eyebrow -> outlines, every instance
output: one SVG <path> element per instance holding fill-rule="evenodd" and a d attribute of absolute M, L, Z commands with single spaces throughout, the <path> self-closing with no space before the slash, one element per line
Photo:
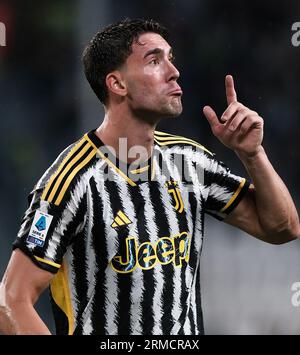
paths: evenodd
<path fill-rule="evenodd" d="M 151 49 L 146 52 L 144 56 L 144 58 L 145 58 L 150 55 L 155 54 L 160 54 L 164 51 L 160 48 L 153 48 L 155 49 Z M 173 55 L 172 50 L 172 48 L 170 48 L 169 53 L 171 55 Z"/>

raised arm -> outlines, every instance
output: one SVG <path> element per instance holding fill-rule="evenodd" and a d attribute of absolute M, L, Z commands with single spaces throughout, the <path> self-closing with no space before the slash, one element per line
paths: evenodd
<path fill-rule="evenodd" d="M 213 134 L 226 146 L 235 151 L 247 170 L 253 182 L 247 194 L 231 214 L 224 220 L 228 223 L 235 226 L 260 239 L 273 244 L 279 244 L 287 242 L 300 236 L 300 227 L 298 214 L 292 199 L 287 188 L 272 166 L 262 146 L 263 134 L 263 119 L 255 112 L 246 107 L 237 101 L 237 97 L 232 76 L 227 75 L 225 81 L 226 93 L 228 106 L 220 120 L 218 118 L 214 110 L 210 106 L 205 106 L 203 111 L 210 124 Z"/>
<path fill-rule="evenodd" d="M 0 285 L 0 333 L 4 334 L 25 335 L 50 335 L 50 332 L 35 310 L 34 305 L 43 291 L 49 284 L 53 276 L 50 272 L 40 269 L 21 251 L 18 249 L 13 252 L 2 281 Z"/>

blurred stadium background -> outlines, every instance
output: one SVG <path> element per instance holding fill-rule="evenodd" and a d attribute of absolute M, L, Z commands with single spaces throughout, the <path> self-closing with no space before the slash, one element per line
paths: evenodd
<path fill-rule="evenodd" d="M 164 121 L 160 128 L 176 134 L 188 136 L 200 142 L 213 151 L 237 173 L 246 174 L 234 153 L 225 148 L 214 138 L 202 113 L 202 106 L 210 103 L 220 114 L 225 108 L 224 76 L 228 73 L 234 74 L 239 100 L 260 113 L 265 120 L 265 134 L 264 145 L 273 164 L 288 186 L 299 209 L 300 153 L 299 145 L 300 119 L 299 89 L 300 83 L 300 47 L 293 47 L 291 25 L 300 20 L 300 3 L 296 1 L 279 2 L 188 0 L 153 0 L 149 1 L 125 0 L 54 0 L 34 1 L 0 0 L 0 22 L 5 23 L 7 32 L 7 47 L 0 47 L 0 116 L 1 120 L 0 159 L 1 168 L 0 181 L 0 273 L 2 277 L 21 218 L 27 206 L 27 195 L 36 181 L 61 150 L 88 130 L 99 125 L 103 116 L 103 110 L 84 78 L 80 59 L 83 48 L 92 35 L 103 26 L 125 17 L 151 17 L 164 23 L 171 30 L 177 65 L 181 72 L 180 83 L 184 90 L 184 113 L 168 127 Z M 205 239 L 202 257 L 202 292 L 206 334 L 300 334 L 300 307 L 293 307 L 291 285 L 300 280 L 300 240 L 281 246 L 268 245 L 213 219 L 207 218 Z M 54 328 L 47 292 L 39 302 L 38 308 L 50 329 Z"/>

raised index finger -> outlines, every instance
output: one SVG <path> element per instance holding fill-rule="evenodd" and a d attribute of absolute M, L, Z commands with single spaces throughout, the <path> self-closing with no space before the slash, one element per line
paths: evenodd
<path fill-rule="evenodd" d="M 229 106 L 232 102 L 236 102 L 237 101 L 237 97 L 234 86 L 234 81 L 232 76 L 230 75 L 226 75 L 225 82 L 225 83 L 226 92 L 227 102 Z"/>

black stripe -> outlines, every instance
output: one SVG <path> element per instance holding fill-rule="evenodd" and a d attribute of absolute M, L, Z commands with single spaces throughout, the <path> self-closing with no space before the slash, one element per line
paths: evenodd
<path fill-rule="evenodd" d="M 69 328 L 69 324 L 67 316 L 62 310 L 55 302 L 52 296 L 51 291 L 50 293 L 50 298 L 52 310 L 55 322 L 56 334 L 57 335 L 68 335 Z"/>
<path fill-rule="evenodd" d="M 75 300 L 78 300 L 78 307 L 77 326 L 73 334 L 82 334 L 82 325 L 83 327 L 81 316 L 88 302 L 87 294 L 89 281 L 86 274 L 86 256 L 88 252 L 87 246 L 86 235 L 85 231 L 83 229 L 75 234 L 79 225 L 80 225 L 84 222 L 87 209 L 87 195 L 85 193 L 78 203 L 77 209 L 74 217 L 66 227 L 64 235 L 69 237 L 67 239 L 63 238 L 64 244 L 72 245 L 68 249 L 73 257 L 72 267 L 73 265 L 73 273 L 75 277 L 74 282 L 74 286 L 75 290 L 71 290 L 72 294 L 76 293 Z M 64 250 L 68 245 L 63 245 Z"/>
<path fill-rule="evenodd" d="M 195 144 L 198 146 L 205 148 L 202 144 L 198 142 L 188 138 L 180 136 L 160 136 L 154 135 L 154 138 L 160 143 L 164 143 L 168 142 L 168 144 L 176 144 L 177 141 L 181 143 L 191 144 Z M 168 138 L 166 139 L 161 139 L 163 138 Z"/>
<path fill-rule="evenodd" d="M 187 335 L 196 335 L 195 332 L 196 332 L 194 319 L 194 315 L 193 306 L 194 306 L 190 300 L 190 306 L 188 314 L 188 318 L 190 323 L 190 334 L 184 334 Z"/>
<path fill-rule="evenodd" d="M 214 183 L 222 187 L 226 187 L 229 191 L 234 192 L 236 191 L 237 187 L 239 187 L 241 180 L 236 177 L 232 176 L 229 170 L 224 172 L 217 172 L 206 170 L 205 169 L 204 178 L 204 182 L 206 186 L 209 186 Z"/>
<path fill-rule="evenodd" d="M 204 331 L 203 318 L 201 302 L 201 296 L 200 277 L 200 265 L 199 263 L 199 267 L 195 276 L 196 278 L 196 298 L 197 316 L 197 322 L 198 334 L 196 335 L 204 335 Z"/>
<path fill-rule="evenodd" d="M 163 274 L 165 283 L 162 294 L 162 307 L 163 311 L 162 322 L 162 331 L 163 335 L 168 335 L 173 327 L 174 321 L 172 314 L 172 307 L 174 299 L 173 295 L 174 291 L 174 284 L 173 280 L 174 274 L 174 264 L 170 263 L 162 267 Z M 150 195 L 156 214 L 157 218 L 156 223 L 159 229 L 159 236 L 167 236 L 171 237 L 171 229 L 167 214 L 163 204 L 163 197 L 159 189 L 159 187 L 162 185 L 155 181 L 151 186 L 151 191 Z M 170 173 L 166 164 L 164 162 L 164 171 L 161 172 L 167 174 L 167 180 L 170 177 Z"/>
<path fill-rule="evenodd" d="M 199 238 L 202 234 L 200 230 L 197 230 L 197 226 L 196 222 L 198 218 L 202 218 L 203 221 L 203 212 L 199 212 L 197 213 L 197 202 L 196 197 L 194 193 L 190 192 L 188 197 L 191 211 L 192 219 L 194 223 L 193 226 L 191 245 L 190 252 L 190 258 L 189 263 L 192 270 L 193 276 L 193 281 L 196 276 L 196 270 L 198 258 L 200 258 L 200 254 L 199 256 L 200 251 L 195 249 L 195 240 L 194 242 L 195 237 Z M 190 322 L 191 326 L 191 334 L 195 334 L 196 329 L 195 328 L 195 324 L 193 316 L 190 316 L 191 312 L 193 314 L 192 308 L 189 313 Z M 201 213 L 201 216 L 197 215 Z M 192 290 L 189 292 L 193 292 Z"/>
<path fill-rule="evenodd" d="M 181 285 L 180 305 L 182 310 L 182 312 L 178 319 L 179 323 L 183 326 L 187 318 L 188 302 L 187 304 L 189 293 L 186 287 L 186 272 L 187 268 L 190 263 L 190 260 L 187 265 L 185 260 L 182 264 L 180 277 Z M 193 232 L 188 230 L 188 223 L 186 211 L 186 207 L 185 205 L 182 214 L 177 211 L 176 215 L 179 227 L 180 234 L 181 233 L 186 231 L 189 235 Z M 180 192 L 183 205 L 184 204 L 182 194 L 189 192 L 183 190 L 178 183 L 178 188 L 179 192 L 175 190 L 177 197 L 180 202 L 179 195 Z M 171 162 L 176 165 L 179 172 L 181 167 L 177 165 L 180 161 L 178 159 L 174 159 L 176 155 L 172 154 L 171 157 Z M 181 162 L 184 157 L 181 157 Z M 192 241 L 190 239 L 190 244 Z M 183 327 L 182 330 L 183 332 Z"/>
<path fill-rule="evenodd" d="M 163 148 L 164 147 L 177 146 L 183 148 L 187 146 L 196 148 L 197 149 L 201 149 L 201 151 L 204 151 L 203 147 L 202 149 L 200 144 L 196 142 L 190 142 L 183 139 L 180 139 L 172 141 L 161 141 L 155 138 L 154 139 L 159 146 Z M 196 144 L 198 146 L 196 146 L 192 144 Z"/>
<path fill-rule="evenodd" d="M 64 170 L 67 166 L 80 152 L 88 143 L 86 140 L 83 145 L 78 149 L 70 155 L 70 156 L 63 165 L 63 167 L 59 174 L 58 174 L 52 182 L 50 187 L 45 197 L 45 200 L 48 200 L 49 197 L 53 188 L 54 188 L 55 184 L 59 177 L 64 171 Z M 57 164 L 59 169 L 60 164 Z"/>
<path fill-rule="evenodd" d="M 183 136 L 180 136 L 165 132 L 154 131 L 154 136 L 156 136 L 160 138 L 165 137 L 169 137 L 173 138 L 171 137 L 181 138 L 190 139 Z"/>
<path fill-rule="evenodd" d="M 72 167 L 64 177 L 60 183 L 56 191 L 52 200 L 52 203 L 56 203 L 55 202 L 61 191 L 65 183 L 68 178 L 76 168 L 76 167 L 80 165 L 85 158 L 94 150 L 92 149 L 94 148 L 90 147 L 88 149 L 82 157 L 77 161 L 75 165 L 72 166 Z"/>
<path fill-rule="evenodd" d="M 164 136 L 166 135 L 162 136 L 162 135 L 160 136 L 156 134 L 154 134 L 155 139 L 160 142 L 162 143 L 170 141 L 186 141 L 188 143 L 193 143 L 202 146 L 202 144 L 201 144 L 196 141 L 192 140 L 192 139 L 181 136 L 171 136 L 173 135 Z M 163 138 L 168 138 L 166 139 L 161 139 Z"/>
<path fill-rule="evenodd" d="M 92 200 L 93 218 L 93 224 L 91 233 L 93 237 L 92 244 L 95 251 L 96 263 L 96 268 L 97 272 L 96 277 L 96 283 L 94 297 L 94 301 L 92 304 L 90 312 L 91 312 L 92 334 L 105 335 L 105 326 L 106 322 L 105 313 L 105 303 L 107 292 L 105 285 L 106 283 L 106 270 L 108 263 L 108 258 L 107 235 L 105 235 L 105 223 L 103 219 L 104 212 L 103 207 L 103 202 L 101 196 L 98 191 L 94 176 L 90 178 L 90 184 Z"/>
<path fill-rule="evenodd" d="M 223 201 L 217 199 L 212 196 L 210 196 L 207 198 L 206 205 L 206 210 L 211 210 L 212 212 L 215 211 L 219 211 L 225 206 L 228 201 L 223 202 Z M 210 213 L 210 211 L 207 212 Z"/>
<path fill-rule="evenodd" d="M 96 130 L 95 129 L 88 132 L 88 136 L 89 138 L 98 149 L 99 147 L 104 145 L 104 144 L 100 139 L 95 133 Z"/>

